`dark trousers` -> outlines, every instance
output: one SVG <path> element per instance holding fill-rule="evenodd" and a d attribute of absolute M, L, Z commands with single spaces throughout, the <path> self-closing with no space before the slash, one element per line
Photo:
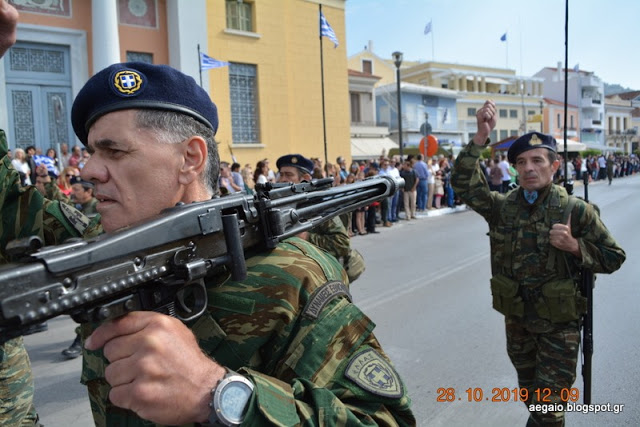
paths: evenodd
<path fill-rule="evenodd" d="M 373 232 L 375 231 L 376 221 L 376 207 L 372 205 L 370 205 L 366 212 L 365 224 L 367 232 Z"/>

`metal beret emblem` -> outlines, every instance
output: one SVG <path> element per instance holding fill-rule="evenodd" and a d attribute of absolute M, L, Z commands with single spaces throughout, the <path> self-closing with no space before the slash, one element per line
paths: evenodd
<path fill-rule="evenodd" d="M 130 70 L 123 70 L 115 74 L 112 81 L 114 88 L 118 93 L 126 96 L 130 96 L 135 95 L 141 89 L 143 84 L 143 80 L 140 74 L 134 71 Z"/>
<path fill-rule="evenodd" d="M 295 164 L 298 163 L 298 158 L 294 156 L 294 157 L 291 158 L 291 163 Z"/>
<path fill-rule="evenodd" d="M 529 142 L 529 145 L 541 145 L 542 143 L 542 141 L 538 138 L 536 134 L 534 134 L 531 138 Z"/>

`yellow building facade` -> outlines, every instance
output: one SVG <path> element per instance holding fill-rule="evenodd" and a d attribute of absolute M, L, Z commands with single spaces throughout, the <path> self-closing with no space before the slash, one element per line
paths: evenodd
<path fill-rule="evenodd" d="M 220 112 L 220 127 L 218 134 L 222 158 L 231 159 L 230 149 L 241 164 L 250 163 L 255 166 L 256 161 L 267 158 L 273 161 L 282 154 L 300 153 L 308 157 L 325 158 L 323 119 L 321 59 L 319 32 L 319 7 L 333 29 L 339 42 L 338 48 L 325 36 L 322 40 L 322 52 L 324 67 L 324 115 L 326 127 L 327 159 L 332 164 L 339 155 L 350 160 L 350 113 L 348 95 L 348 80 L 346 58 L 345 1 L 279 0 L 263 0 L 252 2 L 253 31 L 236 31 L 228 28 L 225 15 L 219 11 L 225 0 L 210 0 L 207 10 L 209 52 L 218 59 L 235 63 L 255 66 L 257 73 L 257 141 L 244 141 L 241 136 L 234 135 L 228 67 L 209 71 L 210 93 Z"/>

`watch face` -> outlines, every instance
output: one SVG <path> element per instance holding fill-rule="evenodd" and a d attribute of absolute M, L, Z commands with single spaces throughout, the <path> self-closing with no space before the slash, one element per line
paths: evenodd
<path fill-rule="evenodd" d="M 236 423 L 242 422 L 245 409 L 248 401 L 252 394 L 252 389 L 247 385 L 242 382 L 234 381 L 226 385 L 226 386 L 222 391 L 220 397 L 220 411 L 227 420 Z"/>

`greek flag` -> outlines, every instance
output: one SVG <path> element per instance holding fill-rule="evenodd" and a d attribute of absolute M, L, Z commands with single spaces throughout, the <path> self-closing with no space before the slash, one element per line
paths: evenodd
<path fill-rule="evenodd" d="M 428 21 L 430 22 L 426 24 L 424 31 L 424 35 L 428 35 L 432 30 L 432 21 Z"/>
<path fill-rule="evenodd" d="M 507 39 L 507 33 L 504 33 L 500 38 L 501 41 L 506 41 Z"/>
<path fill-rule="evenodd" d="M 325 36 L 329 38 L 334 44 L 335 49 L 339 44 L 338 40 L 334 31 L 320 10 L 320 37 Z"/>
<path fill-rule="evenodd" d="M 229 62 L 219 61 L 215 59 L 210 57 L 204 53 L 200 52 L 200 64 L 201 70 L 205 70 L 222 67 L 230 65 L 229 64 Z"/>

